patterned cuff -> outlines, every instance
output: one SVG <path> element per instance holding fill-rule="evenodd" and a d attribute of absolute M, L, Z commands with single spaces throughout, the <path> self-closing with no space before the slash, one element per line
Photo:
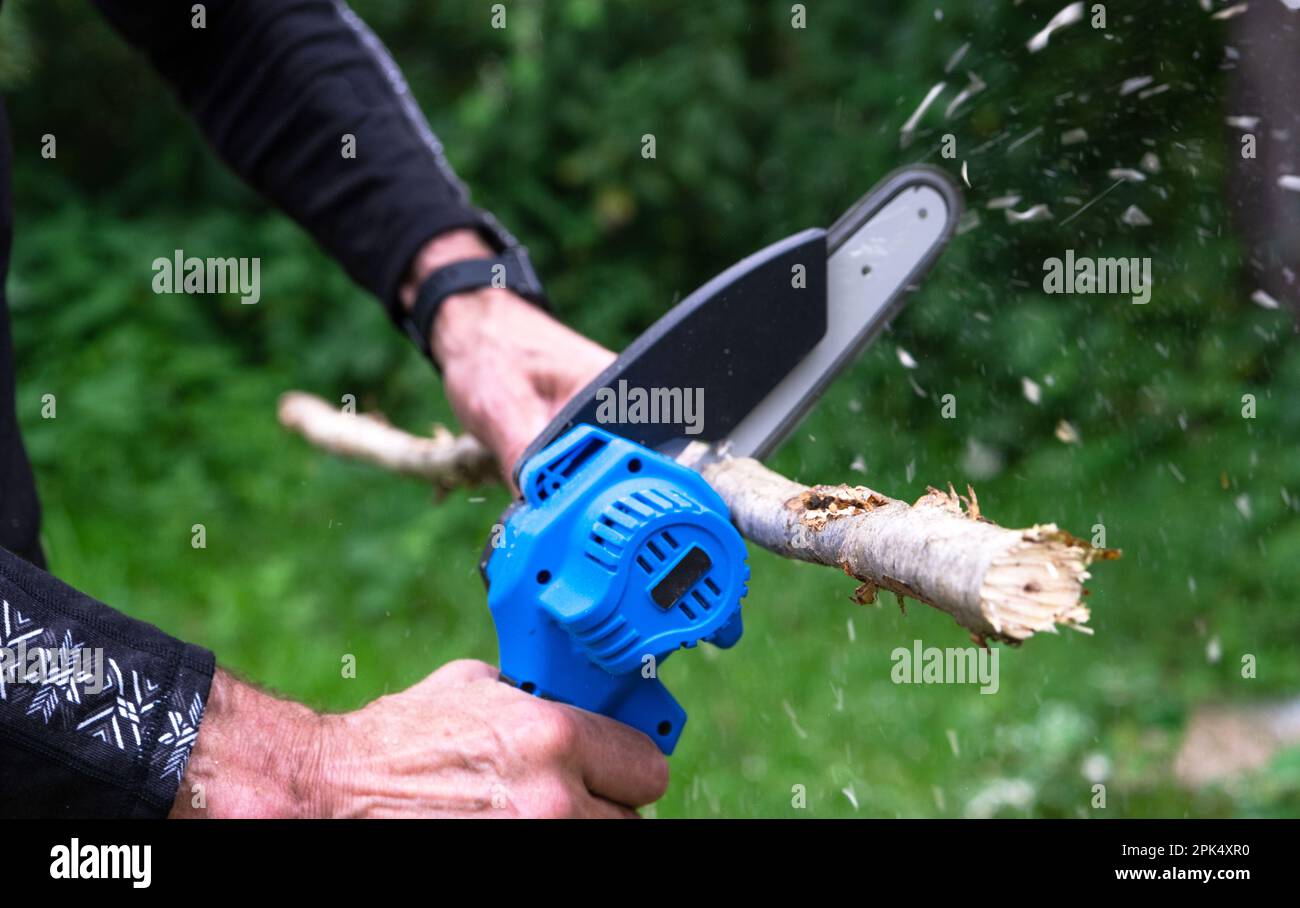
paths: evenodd
<path fill-rule="evenodd" d="M 127 617 L 75 590 L 6 551 L 0 549 L 0 760 L 25 771 L 0 774 L 0 813 L 88 816 L 166 816 L 172 805 L 198 733 L 216 662 L 210 652 L 174 639 L 153 626 Z"/>

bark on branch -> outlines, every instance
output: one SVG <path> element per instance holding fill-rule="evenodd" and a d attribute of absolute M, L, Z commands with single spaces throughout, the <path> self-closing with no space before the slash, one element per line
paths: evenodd
<path fill-rule="evenodd" d="M 279 421 L 285 427 L 301 434 L 313 445 L 335 454 L 369 462 L 386 470 L 425 480 L 444 491 L 464 486 L 473 486 L 499 479 L 492 455 L 478 440 L 469 435 L 455 436 L 443 426 L 434 424 L 431 438 L 418 437 L 393 427 L 378 414 L 350 414 L 337 409 L 319 397 L 296 391 L 282 394 L 278 408 Z"/>
<path fill-rule="evenodd" d="M 861 486 L 802 486 L 749 459 L 729 459 L 703 466 L 701 473 L 728 503 L 733 521 L 747 539 L 781 556 L 840 568 L 861 582 L 854 595 L 858 602 L 871 603 L 880 589 L 892 591 L 901 602 L 910 597 L 948 613 L 978 640 L 993 639 L 1017 643 L 1039 632 L 1053 632 L 1060 624 L 1087 632 L 1088 608 L 1082 604 L 1088 564 L 1097 557 L 1113 557 L 1113 553 L 1096 550 L 1050 523 L 1021 530 L 1003 528 L 981 517 L 975 493 L 970 489 L 965 512 L 957 494 L 932 488 L 912 506 Z"/>
<path fill-rule="evenodd" d="M 1083 601 L 1088 565 L 1095 559 L 1119 557 L 1116 551 L 1096 549 L 1050 523 L 1023 529 L 1005 529 L 982 517 L 973 489 L 964 500 L 952 491 L 932 489 L 912 506 L 861 486 L 803 486 L 749 459 L 700 457 L 697 468 L 727 503 L 737 527 L 748 540 L 783 557 L 837 567 L 860 581 L 854 599 L 871 603 L 880 589 L 893 591 L 901 603 L 909 597 L 948 613 L 980 642 L 991 639 L 1017 644 L 1038 632 L 1054 632 L 1059 624 L 1086 632 L 1089 612 Z M 489 452 L 475 440 L 435 426 L 434 438 L 419 438 L 386 424 L 379 416 L 345 414 L 315 396 L 290 391 L 280 399 L 280 422 L 322 449 L 432 482 L 441 490 L 498 476 Z"/>

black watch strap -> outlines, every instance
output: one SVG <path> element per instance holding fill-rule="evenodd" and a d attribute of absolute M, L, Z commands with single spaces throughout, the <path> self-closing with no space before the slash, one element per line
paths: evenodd
<path fill-rule="evenodd" d="M 421 284 L 412 310 L 403 320 L 403 327 L 419 349 L 432 361 L 430 338 L 432 326 L 437 313 L 447 298 L 458 293 L 488 287 L 502 287 L 543 308 L 548 308 L 544 290 L 523 246 L 513 246 L 492 259 L 471 259 L 452 263 L 434 271 Z"/>

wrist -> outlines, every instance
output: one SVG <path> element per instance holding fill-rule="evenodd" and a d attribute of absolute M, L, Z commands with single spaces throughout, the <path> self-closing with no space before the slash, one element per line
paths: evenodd
<path fill-rule="evenodd" d="M 487 352 L 490 348 L 483 333 L 490 332 L 497 336 L 514 331 L 514 326 L 532 323 L 533 318 L 546 317 L 540 310 L 508 289 L 486 287 L 448 296 L 434 318 L 430 341 L 434 359 L 445 369 L 449 363 L 466 356 Z"/>
<path fill-rule="evenodd" d="M 329 798 L 322 785 L 326 718 L 298 703 L 277 699 L 218 670 L 214 676 L 198 737 L 170 815 L 174 818 L 274 817 L 291 818 L 321 817 L 327 815 Z"/>
<path fill-rule="evenodd" d="M 538 312 L 531 299 L 544 306 L 544 293 L 523 248 L 510 248 L 499 255 L 480 234 L 468 229 L 454 229 L 431 239 L 417 254 L 401 291 L 401 303 L 409 315 L 403 326 L 417 344 L 443 369 L 453 360 L 478 353 L 488 324 L 496 329 L 529 323 L 530 315 L 517 316 L 520 311 L 532 309 L 531 317 Z M 490 264 L 491 280 L 485 275 Z"/>
<path fill-rule="evenodd" d="M 438 235 L 427 242 L 417 253 L 399 291 L 399 298 L 404 310 L 410 311 L 414 305 L 420 285 L 432 272 L 449 264 L 470 259 L 493 258 L 497 253 L 477 231 L 469 228 L 458 228 Z"/>

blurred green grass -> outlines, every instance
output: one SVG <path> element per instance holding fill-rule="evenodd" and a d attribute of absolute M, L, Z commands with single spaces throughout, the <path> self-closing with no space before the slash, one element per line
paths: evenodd
<path fill-rule="evenodd" d="M 1000 148 L 972 157 L 968 204 L 983 222 L 957 239 L 904 316 L 833 389 L 772 465 L 804 481 L 857 481 L 908 499 L 932 485 L 974 483 L 985 513 L 1007 526 L 1053 520 L 1084 537 L 1099 523 L 1124 559 L 1095 567 L 1092 636 L 1067 633 L 1001 651 L 1001 690 L 892 684 L 894 647 L 966 645 L 966 635 L 945 616 L 916 605 L 853 606 L 847 577 L 754 552 L 745 637 L 732 653 L 702 650 L 667 662 L 663 677 L 691 715 L 658 816 L 1300 816 L 1296 751 L 1235 784 L 1190 793 L 1174 783 L 1170 766 L 1191 709 L 1205 702 L 1251 703 L 1296 696 L 1300 462 L 1299 361 L 1287 314 L 1252 306 L 1222 194 L 1221 110 L 1186 97 L 1220 97 L 1219 34 L 1172 3 L 1148 4 L 1165 33 L 1158 47 L 1139 40 L 1145 20 L 1114 23 L 1111 41 L 1066 32 L 1043 59 L 1018 52 L 1053 4 L 950 13 L 942 23 L 919 4 L 817 4 L 809 31 L 790 34 L 783 4 L 759 13 L 672 3 L 661 14 L 576 2 L 514 5 L 505 35 L 484 29 L 475 4 L 356 3 L 394 49 L 458 169 L 485 203 L 535 249 L 563 318 L 616 348 L 702 279 L 761 244 L 833 216 L 893 165 L 929 157 L 946 129 L 967 149 L 1007 132 Z M 276 396 L 298 387 L 337 401 L 348 393 L 414 431 L 451 417 L 430 370 L 307 238 L 221 172 L 157 84 L 75 3 L 7 5 L 0 29 L 34 61 L 8 75 L 18 158 L 16 240 L 9 290 L 19 362 L 19 408 L 45 507 L 45 538 L 54 572 L 104 601 L 215 651 L 226 668 L 323 709 L 348 709 L 411 683 L 450 658 L 495 659 L 495 641 L 475 563 L 507 496 L 501 489 L 456 493 L 437 504 L 421 485 L 317 453 L 275 425 Z M 1041 261 L 1066 249 L 1153 256 L 1157 288 L 1146 308 L 1112 297 L 1044 297 Z M 152 295 L 149 262 L 173 250 L 262 258 L 262 301 Z M 1133 164 L 1152 138 L 1165 168 L 1151 186 L 1125 186 L 1071 225 L 1005 225 L 983 203 L 1010 190 L 1068 212 L 1063 194 L 1089 198 L 1107 186 L 1106 168 Z M 990 88 L 951 123 L 932 116 L 916 147 L 899 151 L 896 130 L 960 44 Z M 1150 71 L 1181 87 L 1149 101 L 1059 102 L 1059 95 Z M 1144 233 L 1119 225 L 1126 205 L 1139 203 L 1155 222 Z M 1084 124 L 1094 139 L 1082 148 L 1060 146 L 1057 133 Z M 59 134 L 59 162 L 39 161 L 36 136 Z M 659 160 L 639 160 L 641 133 L 659 133 Z M 1107 782 L 1107 808 L 1090 808 L 1095 773 Z M 116 67 L 122 78 L 84 81 L 86 66 Z M 1041 124 L 1045 135 L 1007 154 L 1004 146 Z M 1054 438 L 1060 419 L 1078 427 L 1078 446 Z M 940 419 L 939 397 L 957 395 L 957 419 Z M 1258 396 L 1258 418 L 1241 418 L 1242 394 Z M 1258 678 L 1241 678 L 1240 657 L 1257 657 Z M 1037 405 L 1020 391 L 1026 375 L 1043 389 Z M 57 395 L 57 418 L 40 417 L 45 393 Z M 343 655 L 357 657 L 357 679 L 341 677 Z M 196 523 L 206 526 L 207 548 L 189 545 Z M 791 807 L 795 785 L 806 787 L 807 810 Z"/>

